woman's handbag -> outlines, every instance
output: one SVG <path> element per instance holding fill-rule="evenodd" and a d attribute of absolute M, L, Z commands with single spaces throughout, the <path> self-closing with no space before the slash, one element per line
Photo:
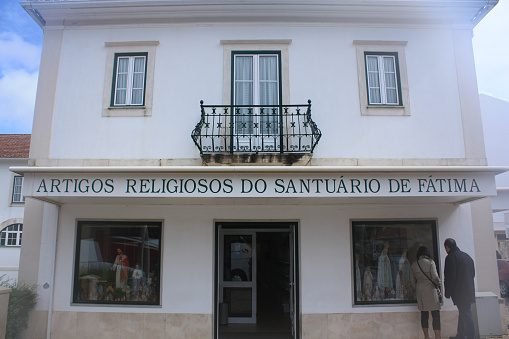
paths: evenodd
<path fill-rule="evenodd" d="M 424 272 L 421 267 L 418 260 L 420 259 L 417 259 L 417 263 L 422 273 L 428 278 L 435 288 L 436 288 L 439 300 L 439 301 L 442 305 L 443 301 L 443 299 L 440 287 L 439 285 L 435 284 L 435 282 L 425 273 Z M 430 270 L 430 276 L 431 274 L 431 268 Z M 430 260 L 431 262 L 431 259 Z"/>

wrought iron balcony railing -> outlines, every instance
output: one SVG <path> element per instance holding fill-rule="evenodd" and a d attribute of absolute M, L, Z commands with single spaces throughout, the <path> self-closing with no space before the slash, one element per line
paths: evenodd
<path fill-rule="evenodd" d="M 308 104 L 294 105 L 204 105 L 203 101 L 200 102 L 201 112 L 201 118 L 192 133 L 192 137 L 201 154 L 224 153 L 312 153 L 321 136 L 321 132 L 311 117 L 311 101 L 308 99 Z"/>

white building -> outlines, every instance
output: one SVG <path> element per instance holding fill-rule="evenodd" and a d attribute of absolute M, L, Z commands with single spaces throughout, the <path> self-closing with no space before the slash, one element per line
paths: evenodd
<path fill-rule="evenodd" d="M 12 166 L 26 166 L 28 163 L 28 159 L 30 143 L 30 135 L 24 134 L 0 134 L 0 276 L 4 280 L 17 280 L 23 227 L 24 202 L 25 200 L 22 194 L 23 176 L 12 173 L 9 169 Z"/>
<path fill-rule="evenodd" d="M 486 153 L 489 165 L 497 166 L 501 166 L 509 164 L 509 136 L 507 132 L 507 126 L 509 126 L 509 102 L 502 100 L 484 94 L 480 94 L 480 99 L 486 147 Z M 497 249 L 503 258 L 509 259 L 507 230 L 509 229 L 509 173 L 504 173 L 496 177 L 497 191 L 497 196 L 492 198 L 492 202 L 495 236 L 497 239 Z"/>
<path fill-rule="evenodd" d="M 496 3 L 489 1 L 255 1 L 133 0 L 129 1 L 29 1 L 21 4 L 44 30 L 44 38 L 29 165 L 11 169 L 25 176 L 26 224 L 20 264 L 20 280 L 39 284 L 40 299 L 26 334 L 28 338 L 59 337 L 232 338 L 256 332 L 262 337 L 278 332 L 280 338 L 418 338 L 421 332 L 418 312 L 406 272 L 418 242 L 430 248 L 442 273 L 445 239 L 452 236 L 477 262 L 477 291 L 498 293 L 497 270 L 494 258 L 490 196 L 496 195 L 495 176 L 505 169 L 487 166 L 471 41 L 473 28 Z M 446 299 L 442 311 L 443 336 L 456 335 L 456 308 Z"/>

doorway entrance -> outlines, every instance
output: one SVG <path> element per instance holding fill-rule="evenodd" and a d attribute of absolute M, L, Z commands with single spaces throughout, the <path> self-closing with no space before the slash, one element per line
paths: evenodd
<path fill-rule="evenodd" d="M 298 253 L 296 223 L 281 222 L 253 223 L 216 223 L 216 235 L 215 334 L 215 339 L 246 338 L 293 339 L 299 338 L 298 323 Z"/>

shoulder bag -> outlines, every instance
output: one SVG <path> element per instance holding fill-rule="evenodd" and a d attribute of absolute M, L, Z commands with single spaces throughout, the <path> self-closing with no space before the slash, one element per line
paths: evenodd
<path fill-rule="evenodd" d="M 436 284 L 435 283 L 422 269 L 419 263 L 419 259 L 416 259 L 417 263 L 421 271 L 426 277 L 433 285 L 436 288 L 439 299 L 439 301 L 442 305 L 443 302 L 443 299 L 441 291 L 440 286 Z M 430 276 L 431 274 L 431 265 L 430 267 Z M 430 260 L 431 262 L 431 259 Z"/>

